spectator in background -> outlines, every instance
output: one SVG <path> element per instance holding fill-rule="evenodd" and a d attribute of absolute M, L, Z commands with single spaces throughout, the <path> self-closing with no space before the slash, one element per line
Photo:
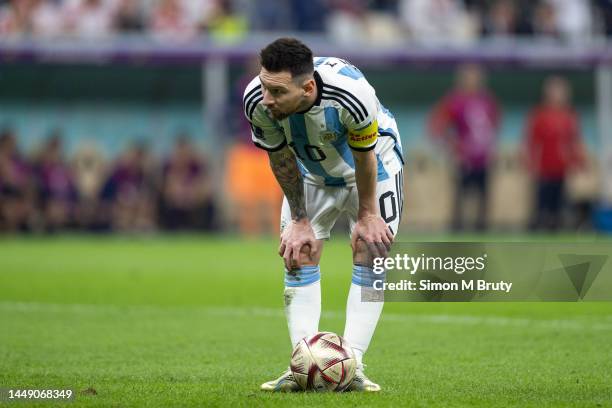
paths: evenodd
<path fill-rule="evenodd" d="M 555 20 L 558 31 L 563 38 L 571 42 L 574 42 L 587 39 L 591 36 L 593 28 L 592 13 L 591 7 L 588 0 L 543 0 L 551 5 L 554 10 Z"/>
<path fill-rule="evenodd" d="M 518 35 L 526 35 L 531 33 L 531 29 L 528 24 L 521 16 L 520 11 L 515 2 L 511 0 L 497 0 L 491 6 L 487 8 L 482 21 L 482 35 L 496 39 L 511 39 Z"/>
<path fill-rule="evenodd" d="M 294 26 L 291 11 L 291 5 L 290 0 L 254 0 L 247 2 L 247 13 L 249 21 L 249 26 L 256 31 L 288 31 L 292 30 Z"/>
<path fill-rule="evenodd" d="M 215 40 L 224 41 L 239 40 L 245 36 L 248 27 L 246 18 L 235 11 L 232 0 L 214 0 L 212 4 L 212 8 L 207 12 L 203 19 L 199 21 L 200 29 L 209 33 Z"/>
<path fill-rule="evenodd" d="M 602 30 L 604 34 L 609 37 L 612 37 L 612 0 L 595 0 L 598 7 L 598 15 L 600 15 L 601 21 L 602 26 L 603 24 Z"/>
<path fill-rule="evenodd" d="M 98 200 L 102 186 L 105 180 L 106 174 L 106 165 L 105 161 L 96 145 L 92 143 L 83 143 L 77 150 L 73 157 L 72 166 L 75 177 L 75 183 L 79 199 L 79 210 L 77 214 L 79 226 L 91 230 L 95 230 L 100 229 L 103 225 L 104 219 L 100 217 L 100 206 Z"/>
<path fill-rule="evenodd" d="M 33 213 L 34 192 L 31 180 L 32 171 L 30 167 L 18 152 L 16 144 L 16 138 L 14 132 L 8 128 L 4 128 L 0 133 L 0 231 L 7 231 L 11 232 L 20 230 L 23 231 L 30 229 L 30 219 Z"/>
<path fill-rule="evenodd" d="M 398 11 L 399 0 L 370 0 L 370 9 L 381 12 L 390 13 L 396 15 Z"/>
<path fill-rule="evenodd" d="M 72 171 L 69 165 L 64 161 L 62 140 L 59 131 L 54 131 L 45 144 L 36 161 L 37 184 L 39 192 L 39 204 L 44 220 L 45 231 L 52 232 L 68 227 L 74 226 L 78 197 Z"/>
<path fill-rule="evenodd" d="M 494 151 L 495 141 L 500 122 L 500 115 L 497 102 L 490 92 L 486 89 L 484 75 L 481 67 L 473 64 L 461 66 L 458 71 L 456 87 L 440 101 L 434 109 L 430 119 L 429 129 L 432 136 L 443 141 L 448 147 L 457 165 L 457 176 L 454 208 L 453 213 L 453 229 L 458 230 L 463 229 L 463 203 L 469 190 L 474 190 L 478 198 L 478 209 L 476 227 L 480 231 L 486 228 L 487 206 L 487 194 L 488 170 Z"/>
<path fill-rule="evenodd" d="M 363 43 L 368 41 L 367 30 L 367 19 L 368 15 L 367 4 L 365 0 L 332 0 L 332 6 L 326 23 L 327 27 L 328 36 L 333 39 L 336 43 L 346 44 Z"/>
<path fill-rule="evenodd" d="M 137 33 L 143 31 L 145 27 L 145 19 L 141 7 L 141 2 L 138 0 L 119 0 L 117 10 L 114 21 L 114 26 L 117 31 L 124 33 Z"/>
<path fill-rule="evenodd" d="M 474 38 L 476 34 L 476 26 L 467 12 L 464 5 L 463 0 L 402 0 L 399 4 L 399 17 L 401 22 L 405 27 L 413 38 L 419 42 L 426 43 L 434 43 L 463 42 L 468 41 Z"/>
<path fill-rule="evenodd" d="M 513 2 L 509 0 L 498 0 L 491 6 L 482 22 L 482 30 L 484 35 L 497 38 L 506 38 L 514 36 L 516 32 L 517 18 L 517 11 Z"/>
<path fill-rule="evenodd" d="M 66 32 L 80 38 L 91 39 L 98 39 L 110 36 L 114 31 L 114 23 L 115 11 L 114 6 L 111 0 L 76 0 L 71 4 L 67 5 L 65 11 L 65 28 Z"/>
<path fill-rule="evenodd" d="M 544 0 L 540 0 L 533 11 L 532 19 L 533 35 L 542 39 L 559 39 L 561 36 L 557 22 L 557 12 L 552 4 Z"/>
<path fill-rule="evenodd" d="M 197 31 L 197 21 L 189 16 L 183 4 L 180 0 L 158 0 L 152 14 L 149 22 L 150 26 L 150 30 L 153 36 L 161 40 L 165 40 L 182 41 L 190 39 L 196 35 Z"/>
<path fill-rule="evenodd" d="M 31 18 L 34 4 L 33 0 L 12 0 L 0 8 L 0 36 L 20 36 L 29 33 L 31 30 Z"/>
<path fill-rule="evenodd" d="M 325 19 L 321 16 L 326 16 L 330 11 L 328 1 L 324 0 L 311 0 L 307 2 L 300 0 L 292 0 L 291 5 L 295 23 L 295 30 L 302 32 L 325 32 Z"/>
<path fill-rule="evenodd" d="M 332 0 L 327 3 L 329 12 L 321 10 L 328 16 L 326 21 L 327 31 L 327 36 L 335 42 L 341 44 L 349 44 L 370 45 L 376 47 L 385 47 L 395 44 L 405 43 L 403 28 L 396 17 L 398 7 L 397 0 L 372 2 L 367 0 Z"/>
<path fill-rule="evenodd" d="M 187 135 L 182 135 L 178 138 L 172 154 L 164 166 L 161 193 L 160 218 L 163 227 L 171 230 L 184 229 L 197 229 L 212 230 L 216 229 L 217 223 L 212 181 L 208 167 L 202 157 L 198 155 Z"/>
<path fill-rule="evenodd" d="M 526 125 L 525 146 L 528 167 L 536 181 L 536 202 L 534 215 L 530 228 L 556 230 L 562 226 L 562 212 L 564 203 L 565 178 L 572 167 L 581 165 L 584 161 L 584 153 L 581 140 L 579 121 L 578 115 L 572 107 L 570 100 L 570 85 L 563 77 L 554 76 L 549 78 L 544 82 L 542 102 L 531 111 Z"/>
<path fill-rule="evenodd" d="M 119 159 L 103 187 L 101 193 L 101 210 L 114 230 L 126 232 L 144 232 L 153 230 L 156 226 L 156 209 L 158 187 L 152 161 L 146 146 L 141 144 L 136 144 L 128 149 Z"/>
<path fill-rule="evenodd" d="M 62 4 L 60 0 L 34 0 L 34 4 L 31 19 L 32 34 L 40 38 L 60 36 L 64 30 L 64 21 Z"/>

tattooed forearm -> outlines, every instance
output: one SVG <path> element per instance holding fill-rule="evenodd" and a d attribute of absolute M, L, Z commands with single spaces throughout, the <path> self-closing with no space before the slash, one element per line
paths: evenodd
<path fill-rule="evenodd" d="M 298 168 L 296 157 L 287 146 L 276 152 L 269 152 L 270 163 L 273 172 L 287 199 L 289 204 L 293 220 L 299 220 L 306 217 L 303 181 L 302 176 Z"/>

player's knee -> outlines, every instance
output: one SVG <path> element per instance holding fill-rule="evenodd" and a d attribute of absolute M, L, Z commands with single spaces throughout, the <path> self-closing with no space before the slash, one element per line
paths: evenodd
<path fill-rule="evenodd" d="M 300 265 L 315 265 L 316 263 L 312 256 L 312 251 L 310 247 L 308 246 L 303 246 L 300 251 L 299 257 L 299 261 Z"/>
<path fill-rule="evenodd" d="M 353 248 L 353 264 L 359 265 L 363 265 L 372 266 L 372 257 L 365 242 L 365 241 L 358 239 L 356 243 Z"/>
<path fill-rule="evenodd" d="M 308 245 L 303 246 L 300 251 L 299 259 L 300 265 L 318 265 L 320 260 L 322 247 L 322 241 L 316 241 L 313 248 Z"/>

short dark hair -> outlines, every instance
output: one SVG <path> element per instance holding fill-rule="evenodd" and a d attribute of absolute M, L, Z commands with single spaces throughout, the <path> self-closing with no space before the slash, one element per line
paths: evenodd
<path fill-rule="evenodd" d="M 267 71 L 276 72 L 289 71 L 294 78 L 304 74 L 312 74 L 314 71 L 313 58 L 313 54 L 309 47 L 308 47 L 300 41 L 294 38 L 279 38 L 262 49 L 260 53 L 261 64 Z"/>

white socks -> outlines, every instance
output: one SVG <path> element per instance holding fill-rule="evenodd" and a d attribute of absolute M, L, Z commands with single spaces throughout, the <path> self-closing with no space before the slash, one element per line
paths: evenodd
<path fill-rule="evenodd" d="M 371 287 L 374 279 L 384 279 L 384 276 L 374 275 L 371 268 L 355 265 L 353 269 L 352 281 L 347 302 L 345 331 L 343 336 L 352 347 L 359 367 L 362 367 L 362 361 L 363 355 L 367 350 L 376 327 L 384 305 L 382 298 L 382 291 L 376 291 Z M 320 266 L 306 266 L 297 271 L 285 272 L 285 310 L 291 342 L 293 347 L 304 337 L 313 335 L 317 332 L 321 311 Z"/>
<path fill-rule="evenodd" d="M 285 312 L 287 320 L 291 342 L 293 347 L 304 337 L 313 335 L 318 332 L 318 326 L 320 317 L 321 309 L 320 271 L 319 266 L 306 266 L 298 270 L 290 272 L 285 271 L 285 289 L 284 293 L 285 301 Z"/>
<path fill-rule="evenodd" d="M 363 355 L 367 350 L 381 314 L 384 304 L 381 291 L 375 291 L 372 287 L 372 282 L 376 279 L 384 279 L 384 277 L 374 275 L 371 268 L 355 265 L 353 268 L 353 274 L 352 281 L 347 302 L 346 319 L 344 337 L 352 347 L 359 367 L 362 367 L 362 359 Z M 363 292 L 363 299 L 368 301 L 362 301 L 362 290 Z"/>

